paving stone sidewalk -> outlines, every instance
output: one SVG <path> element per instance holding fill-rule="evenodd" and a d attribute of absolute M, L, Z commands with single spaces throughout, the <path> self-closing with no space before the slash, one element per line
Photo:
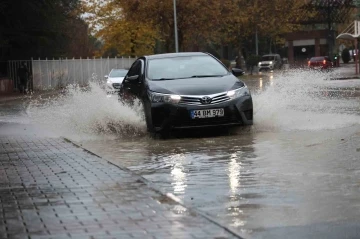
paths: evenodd
<path fill-rule="evenodd" d="M 203 238 L 238 238 L 223 228 L 194 212 L 185 208 L 149 187 L 136 175 L 121 169 L 94 155 L 62 139 L 30 138 L 31 137 L 13 138 L 0 136 L 0 239 L 15 238 L 75 238 L 79 239 L 86 238 Z"/>

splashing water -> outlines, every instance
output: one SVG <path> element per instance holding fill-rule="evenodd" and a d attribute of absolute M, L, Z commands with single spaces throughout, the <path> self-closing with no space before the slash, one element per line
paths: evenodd
<path fill-rule="evenodd" d="M 314 130 L 334 129 L 357 125 L 360 121 L 359 111 L 360 105 L 360 81 L 329 81 L 329 74 L 318 72 L 313 72 L 297 70 L 292 70 L 275 76 L 271 81 L 271 85 L 263 91 L 253 93 L 255 123 L 253 128 L 257 131 L 279 131 Z M 28 114 L 32 122 L 42 126 L 46 126 L 61 133 L 61 135 L 79 139 L 88 139 L 106 136 L 119 138 L 146 135 L 146 128 L 142 108 L 140 104 L 134 107 L 130 107 L 119 102 L 117 96 L 109 98 L 101 87 L 96 83 L 90 83 L 89 90 L 70 85 L 63 94 L 48 99 L 32 100 L 28 108 Z"/>
<path fill-rule="evenodd" d="M 253 94 L 255 129 L 263 131 L 271 131 L 278 130 L 283 131 L 336 129 L 355 125 L 360 123 L 360 117 L 357 112 L 360 107 L 359 99 L 354 96 L 359 93 L 360 81 L 329 81 L 331 73 L 327 73 L 298 70 L 291 70 L 275 77 L 272 81 L 270 86 L 264 91 Z"/>
<path fill-rule="evenodd" d="M 117 96 L 108 97 L 103 89 L 96 83 L 90 83 L 89 89 L 84 89 L 77 86 L 69 86 L 64 93 L 56 97 L 31 101 L 28 109 L 28 113 L 33 123 L 48 127 L 59 132 L 64 136 L 79 138 L 85 137 L 89 138 L 101 135 L 113 136 L 117 137 L 126 136 L 137 136 L 145 134 L 145 124 L 142 113 L 142 107 L 138 104 L 132 108 L 119 102 Z"/>

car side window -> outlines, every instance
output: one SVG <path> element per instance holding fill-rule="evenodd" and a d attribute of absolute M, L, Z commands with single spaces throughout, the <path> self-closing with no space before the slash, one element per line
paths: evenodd
<path fill-rule="evenodd" d="M 140 75 L 141 73 L 141 61 L 139 60 L 135 62 L 134 62 L 130 69 L 128 73 L 128 76 Z"/>

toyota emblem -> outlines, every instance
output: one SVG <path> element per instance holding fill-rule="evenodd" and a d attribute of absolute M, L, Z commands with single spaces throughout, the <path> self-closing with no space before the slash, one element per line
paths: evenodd
<path fill-rule="evenodd" d="M 212 102 L 212 98 L 209 97 L 209 96 L 205 96 L 201 98 L 200 101 L 202 104 L 210 104 Z"/>

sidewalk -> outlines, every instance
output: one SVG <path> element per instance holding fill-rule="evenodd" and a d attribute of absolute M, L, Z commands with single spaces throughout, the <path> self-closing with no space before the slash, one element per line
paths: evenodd
<path fill-rule="evenodd" d="M 11 93 L 6 93 L 6 94 L 4 93 L 0 94 L 0 103 L 3 103 L 9 101 L 21 99 L 25 99 L 29 96 L 27 95 L 22 94 L 20 93 L 15 92 Z"/>
<path fill-rule="evenodd" d="M 340 64 L 340 67 L 335 67 L 334 70 L 334 74 L 338 74 L 337 75 L 334 79 L 339 80 L 356 79 L 360 79 L 360 75 L 356 75 L 355 67 L 355 63 L 353 62 L 350 63 L 346 64 Z"/>
<path fill-rule="evenodd" d="M 239 238 L 218 224 L 213 222 L 195 211 L 184 207 L 173 200 L 147 185 L 142 178 L 78 147 L 64 139 L 55 139 L 24 137 L 17 138 L 0 136 L 0 238 L 54 238 L 58 239 L 67 238 L 118 238 L 122 239 L 135 238 Z"/>

